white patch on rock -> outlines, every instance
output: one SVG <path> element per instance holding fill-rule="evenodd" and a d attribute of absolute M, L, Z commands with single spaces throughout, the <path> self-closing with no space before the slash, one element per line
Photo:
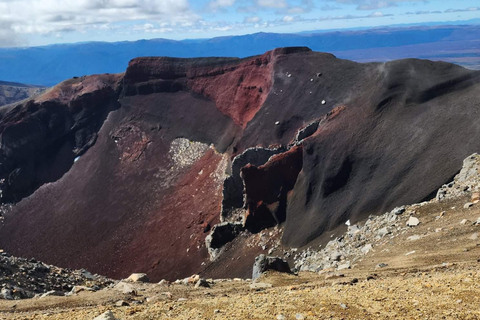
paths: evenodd
<path fill-rule="evenodd" d="M 209 145 L 199 142 L 191 141 L 187 139 L 183 138 L 177 138 L 171 142 L 169 153 L 171 160 L 172 158 L 174 169 L 183 168 L 191 165 L 201 158 L 208 150 L 210 147 Z"/>

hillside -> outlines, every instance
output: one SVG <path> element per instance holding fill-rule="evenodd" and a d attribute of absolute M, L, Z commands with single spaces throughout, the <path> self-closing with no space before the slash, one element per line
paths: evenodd
<path fill-rule="evenodd" d="M 369 250 L 362 250 L 361 254 L 349 268 L 334 267 L 321 269 L 314 272 L 300 272 L 294 275 L 269 271 L 253 282 L 249 279 L 207 279 L 208 287 L 197 287 L 188 281 L 194 277 L 171 283 L 164 281 L 157 283 L 134 283 L 123 280 L 96 292 L 84 289 L 65 297 L 53 296 L 23 300 L 0 300 L 2 319 L 92 319 L 108 311 L 112 312 L 112 319 L 187 319 L 198 318 L 221 319 L 357 319 L 361 318 L 390 319 L 430 318 L 439 319 L 478 319 L 480 315 L 477 305 L 480 301 L 478 282 L 480 275 L 478 268 L 480 213 L 478 204 L 465 205 L 476 195 L 470 192 L 458 194 L 456 190 L 463 190 L 463 186 L 469 184 L 474 191 L 480 189 L 479 160 L 478 154 L 473 161 L 467 159 L 460 175 L 440 192 L 441 198 L 401 208 L 379 216 L 369 218 L 349 227 L 345 233 L 331 240 L 324 249 L 335 243 L 341 251 L 362 241 Z M 409 227 L 406 222 L 413 218 L 418 219 L 419 225 Z M 350 257 L 346 255 L 340 258 L 340 264 Z M 321 249 L 311 247 L 309 252 L 316 252 Z"/>
<path fill-rule="evenodd" d="M 26 99 L 32 96 L 44 92 L 45 88 L 38 86 L 26 85 L 24 84 L 0 81 L 0 106 L 9 104 Z"/>
<path fill-rule="evenodd" d="M 0 73 L 4 80 L 53 86 L 69 78 L 93 74 L 124 72 L 131 59 L 144 56 L 167 56 L 185 58 L 219 56 L 238 57 L 242 58 L 260 54 L 278 47 L 297 46 L 307 46 L 316 51 L 331 52 L 340 58 L 363 62 L 375 61 L 380 62 L 406 58 L 417 58 L 446 61 L 462 65 L 474 69 L 480 69 L 480 46 L 478 40 L 480 33 L 480 25 L 446 25 L 442 26 L 421 26 L 387 27 L 362 30 L 353 30 L 291 34 L 259 33 L 247 35 L 221 37 L 210 39 L 176 41 L 164 39 L 141 40 L 130 42 L 97 42 L 54 45 L 41 47 L 21 48 L 0 48 Z"/>
<path fill-rule="evenodd" d="M 277 49 L 251 58 L 209 58 L 187 59 L 156 57 L 133 59 L 125 73 L 98 75 L 70 79 L 44 94 L 9 111 L 0 119 L 2 200 L 16 205 L 4 210 L 4 222 L 0 229 L 0 247 L 15 256 L 34 257 L 49 264 L 78 269 L 82 268 L 117 279 L 134 272 L 146 272 L 153 281 L 178 279 L 196 273 L 209 277 L 248 277 L 255 256 L 271 251 L 283 255 L 291 249 L 327 242 L 332 234 L 344 233 L 344 222 L 357 223 L 372 214 L 381 214 L 398 206 L 433 199 L 438 188 L 451 180 L 460 169 L 462 160 L 480 149 L 478 124 L 473 120 L 479 109 L 480 73 L 447 63 L 410 59 L 381 63 L 357 63 L 302 47 Z"/>

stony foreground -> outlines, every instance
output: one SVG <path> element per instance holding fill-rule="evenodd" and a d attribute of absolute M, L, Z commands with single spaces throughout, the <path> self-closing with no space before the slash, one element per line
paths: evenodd
<path fill-rule="evenodd" d="M 400 233 L 387 236 L 353 265 L 351 269 L 338 270 L 326 269 L 319 272 L 300 272 L 298 276 L 278 273 L 269 273 L 260 277 L 255 284 L 241 279 L 211 281 L 208 288 L 182 284 L 169 284 L 121 283 L 96 292 L 83 292 L 67 297 L 49 297 L 15 301 L 0 301 L 1 319 L 93 319 L 110 309 L 116 319 L 438 319 L 480 319 L 480 242 L 479 237 L 480 227 L 476 222 L 480 216 L 479 204 L 464 206 L 471 197 L 466 195 L 459 198 L 442 201 L 433 201 L 417 208 L 411 215 L 419 220 L 419 224 Z"/>

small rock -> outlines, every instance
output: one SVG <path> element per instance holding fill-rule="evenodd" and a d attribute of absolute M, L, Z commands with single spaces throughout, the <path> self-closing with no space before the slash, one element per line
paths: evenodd
<path fill-rule="evenodd" d="M 94 291 L 94 289 L 84 286 L 74 286 L 70 292 L 68 293 L 71 295 L 76 294 L 82 291 Z"/>
<path fill-rule="evenodd" d="M 196 283 L 200 280 L 200 276 L 195 274 L 195 275 L 190 276 L 190 277 L 185 279 L 186 282 L 192 284 Z"/>
<path fill-rule="evenodd" d="M 464 204 L 463 208 L 466 209 L 467 209 L 473 206 L 473 203 L 472 202 L 468 202 Z"/>
<path fill-rule="evenodd" d="M 135 282 L 149 282 L 149 279 L 145 273 L 132 273 L 127 279 L 128 281 Z"/>
<path fill-rule="evenodd" d="M 205 288 L 209 288 L 210 287 L 209 283 L 204 279 L 202 278 L 198 280 L 195 286 L 195 288 L 201 288 L 201 287 Z"/>
<path fill-rule="evenodd" d="M 120 281 L 114 288 L 120 291 L 125 294 L 131 294 L 136 295 L 136 291 L 133 286 L 127 283 Z"/>
<path fill-rule="evenodd" d="M 372 251 L 372 244 L 368 244 L 366 245 L 363 247 L 362 247 L 361 251 L 363 254 L 367 254 L 371 249 Z"/>
<path fill-rule="evenodd" d="M 214 312 L 216 314 L 221 313 L 221 311 L 219 309 L 215 309 Z"/>
<path fill-rule="evenodd" d="M 392 233 L 386 228 L 388 227 L 383 227 L 385 228 L 382 228 L 377 231 L 377 235 L 381 237 L 382 237 L 386 235 Z"/>
<path fill-rule="evenodd" d="M 164 279 L 163 279 L 159 282 L 157 283 L 160 285 L 169 285 L 170 284 L 169 281 L 168 281 Z"/>
<path fill-rule="evenodd" d="M 392 212 L 393 213 L 396 215 L 400 215 L 404 213 L 405 211 L 406 210 L 404 206 L 400 207 L 398 207 L 393 209 Z"/>
<path fill-rule="evenodd" d="M 110 310 L 94 318 L 93 320 L 117 320 L 117 317 L 116 319 L 114 315 Z"/>
<path fill-rule="evenodd" d="M 474 202 L 476 201 L 480 201 L 480 193 L 476 192 L 472 193 L 471 201 Z"/>
<path fill-rule="evenodd" d="M 176 301 L 181 302 L 189 300 L 185 298 L 180 298 Z"/>
<path fill-rule="evenodd" d="M 287 318 L 282 314 L 278 314 L 276 317 L 277 320 L 284 320 Z"/>
<path fill-rule="evenodd" d="M 276 121 L 275 124 L 275 125 L 279 125 L 280 123 L 280 121 Z"/>
<path fill-rule="evenodd" d="M 0 298 L 7 300 L 12 300 L 14 299 L 12 293 L 12 291 L 6 288 L 3 288 L 0 292 Z"/>
<path fill-rule="evenodd" d="M 299 313 L 295 315 L 295 319 L 300 320 L 302 320 L 306 318 L 302 315 L 304 314 L 299 314 Z"/>
<path fill-rule="evenodd" d="M 460 223 L 460 225 L 465 225 L 470 223 L 472 222 L 467 219 L 463 219 Z"/>
<path fill-rule="evenodd" d="M 129 303 L 123 300 L 120 300 L 115 303 L 115 304 L 117 307 L 128 306 L 129 306 Z"/>
<path fill-rule="evenodd" d="M 50 296 L 65 296 L 65 293 L 60 291 L 52 290 L 50 291 L 49 291 L 41 295 L 40 298 L 44 298 Z"/>
<path fill-rule="evenodd" d="M 410 217 L 407 222 L 406 224 L 411 227 L 419 225 L 420 223 L 419 219 L 415 217 Z"/>
<path fill-rule="evenodd" d="M 472 234 L 469 238 L 471 240 L 477 240 L 478 238 L 478 233 L 476 233 Z"/>
<path fill-rule="evenodd" d="M 323 99 L 321 102 L 322 105 L 325 105 L 326 103 L 325 99 L 324 101 Z"/>
<path fill-rule="evenodd" d="M 345 304 L 341 303 L 340 306 L 341 308 L 346 309 L 347 307 Z"/>
<path fill-rule="evenodd" d="M 350 262 L 347 261 L 347 262 L 338 266 L 337 269 L 338 270 L 350 269 L 351 267 Z"/>
<path fill-rule="evenodd" d="M 376 266 L 379 268 L 383 268 L 388 266 L 388 264 L 384 263 L 380 263 Z"/>
<path fill-rule="evenodd" d="M 405 254 L 405 256 L 407 256 L 415 253 L 417 251 L 414 250 L 412 251 L 411 251 Z"/>
<path fill-rule="evenodd" d="M 410 241 L 415 241 L 421 239 L 421 236 L 419 235 L 414 235 L 407 237 L 407 240 Z"/>

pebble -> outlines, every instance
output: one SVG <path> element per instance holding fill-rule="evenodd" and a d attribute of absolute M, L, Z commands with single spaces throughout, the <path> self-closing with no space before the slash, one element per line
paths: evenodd
<path fill-rule="evenodd" d="M 473 203 L 472 202 L 468 202 L 464 204 L 463 208 L 467 209 L 473 206 Z"/>
<path fill-rule="evenodd" d="M 417 251 L 414 250 L 412 251 L 411 251 L 405 254 L 405 256 L 407 256 L 415 253 Z"/>

